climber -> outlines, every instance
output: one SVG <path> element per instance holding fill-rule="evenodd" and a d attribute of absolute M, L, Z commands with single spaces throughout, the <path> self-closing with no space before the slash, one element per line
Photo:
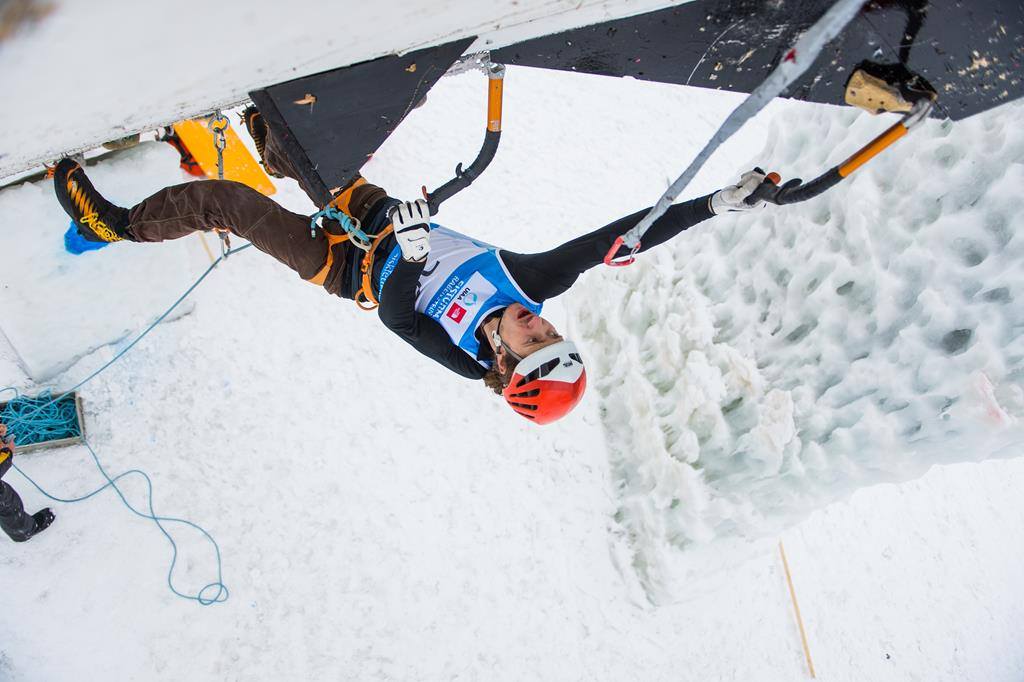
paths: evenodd
<path fill-rule="evenodd" d="M 571 411 L 585 391 L 586 375 L 579 350 L 540 315 L 544 301 L 567 291 L 584 271 L 601 264 L 612 243 L 646 214 L 646 208 L 545 252 L 524 254 L 499 249 L 431 222 L 426 201 L 399 201 L 359 176 L 332 200 L 331 205 L 350 217 L 373 242 L 357 246 L 336 220 L 327 219 L 311 236 L 310 217 L 292 213 L 253 189 L 231 181 L 192 182 L 163 189 L 129 209 L 104 200 L 75 161 L 64 158 L 54 170 L 57 199 L 88 241 L 156 242 L 183 237 L 198 231 L 224 229 L 246 240 L 297 272 L 299 276 L 338 296 L 377 304 L 381 322 L 420 352 L 462 376 L 483 381 L 521 415 L 539 424 L 550 423 Z M 642 252 L 719 213 L 754 208 L 744 202 L 766 178 L 757 169 L 744 174 L 738 184 L 671 207 L 645 235 Z M 299 179 L 257 110 L 250 106 L 243 118 L 269 173 Z"/>

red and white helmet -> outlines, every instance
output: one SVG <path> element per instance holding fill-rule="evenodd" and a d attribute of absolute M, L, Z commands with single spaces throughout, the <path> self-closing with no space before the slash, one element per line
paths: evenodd
<path fill-rule="evenodd" d="M 582 359 L 575 344 L 569 341 L 561 341 L 536 351 L 519 362 L 509 383 L 503 391 L 504 397 L 513 410 L 537 424 L 547 424 L 557 420 L 569 413 L 580 402 L 586 387 L 586 374 Z"/>

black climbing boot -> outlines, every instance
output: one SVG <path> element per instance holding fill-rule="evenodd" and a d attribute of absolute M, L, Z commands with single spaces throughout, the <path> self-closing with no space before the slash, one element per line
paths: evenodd
<path fill-rule="evenodd" d="M 55 518 L 54 514 L 50 508 L 45 508 L 32 515 L 33 525 L 27 532 L 10 536 L 14 542 L 25 542 L 43 531 L 51 525 Z"/>
<path fill-rule="evenodd" d="M 128 210 L 113 204 L 105 199 L 91 184 L 80 165 L 68 157 L 58 163 L 54 170 L 54 187 L 60 205 L 71 218 L 84 239 L 96 242 L 115 242 L 127 238 Z"/>
<path fill-rule="evenodd" d="M 276 178 L 285 178 L 283 174 L 275 170 L 267 164 L 265 153 L 267 136 L 268 132 L 266 123 L 261 114 L 254 105 L 249 105 L 242 113 L 242 118 L 248 132 L 255 144 L 259 155 L 261 163 L 268 174 Z"/>

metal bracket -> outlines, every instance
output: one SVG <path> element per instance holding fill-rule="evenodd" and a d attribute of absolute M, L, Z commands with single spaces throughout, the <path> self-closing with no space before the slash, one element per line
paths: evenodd
<path fill-rule="evenodd" d="M 909 131 L 921 124 L 928 116 L 935 103 L 935 99 L 922 99 L 915 102 L 910 112 L 905 115 L 901 121 L 904 126 Z"/>
<path fill-rule="evenodd" d="M 482 51 L 471 54 L 462 56 L 456 61 L 452 65 L 444 74 L 445 77 L 449 76 L 458 75 L 469 71 L 480 70 L 487 74 L 496 66 L 500 66 L 503 70 L 503 65 L 495 65 L 490 61 L 490 51 Z"/>

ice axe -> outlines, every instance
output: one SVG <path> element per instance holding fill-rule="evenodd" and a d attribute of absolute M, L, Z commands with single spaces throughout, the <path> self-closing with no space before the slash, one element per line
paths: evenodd
<path fill-rule="evenodd" d="M 427 192 L 426 187 L 422 185 L 421 190 L 431 216 L 436 215 L 441 203 L 467 187 L 483 172 L 495 156 L 501 136 L 503 84 L 505 65 L 491 63 L 489 53 L 485 51 L 464 57 L 450 68 L 447 76 L 479 68 L 488 76 L 488 96 L 487 123 L 484 142 L 477 156 L 468 168 L 463 169 L 462 164 L 458 164 L 455 171 L 455 177 L 431 192 Z M 361 262 L 361 286 L 354 296 L 357 306 L 363 310 L 372 310 L 378 307 L 379 303 L 373 290 L 372 280 L 374 252 L 381 239 L 392 232 L 394 226 L 390 223 L 377 233 L 372 242 L 368 239 L 365 247 L 366 253 Z M 352 232 L 345 228 L 351 237 Z M 358 248 L 365 248 L 357 243 Z"/>
<path fill-rule="evenodd" d="M 458 73 L 476 68 L 483 70 L 488 78 L 488 97 L 487 124 L 484 142 L 477 156 L 468 168 L 463 169 L 462 163 L 456 164 L 455 177 L 428 194 L 425 185 L 420 189 L 429 207 L 430 215 L 436 215 L 441 203 L 467 187 L 483 172 L 495 156 L 501 136 L 502 117 L 503 81 L 505 73 L 505 65 L 492 63 L 489 58 L 489 54 L 485 52 L 473 55 L 463 62 L 453 66 L 449 73 Z"/>
<path fill-rule="evenodd" d="M 781 178 L 778 173 L 769 173 L 765 180 L 745 201 L 750 206 L 761 200 L 778 205 L 798 203 L 816 197 L 837 184 L 915 128 L 927 118 L 937 99 L 936 91 L 923 79 L 912 74 L 901 65 L 885 66 L 864 62 L 853 73 L 846 84 L 846 102 L 874 114 L 886 112 L 904 112 L 902 118 L 843 162 L 806 184 L 800 179 L 792 179 L 779 186 Z"/>

